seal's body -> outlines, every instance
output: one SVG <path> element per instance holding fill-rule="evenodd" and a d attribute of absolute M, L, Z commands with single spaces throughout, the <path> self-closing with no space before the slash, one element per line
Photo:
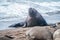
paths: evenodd
<path fill-rule="evenodd" d="M 27 17 L 25 23 L 26 21 L 26 25 L 27 27 L 38 26 L 46 26 L 47 24 L 45 20 L 37 10 L 33 8 L 29 8 L 29 16 Z"/>
<path fill-rule="evenodd" d="M 29 8 L 29 12 L 28 10 L 29 15 L 27 17 L 25 22 L 16 24 L 14 25 L 10 25 L 13 27 L 18 27 L 16 26 L 23 27 L 27 27 L 40 26 L 46 26 L 47 24 L 45 20 L 42 16 L 37 10 L 33 8 Z"/>
<path fill-rule="evenodd" d="M 50 31 L 44 27 L 35 27 L 31 29 L 26 32 L 26 39 L 29 40 L 52 40 L 52 35 Z"/>
<path fill-rule="evenodd" d="M 56 40 L 58 39 L 56 38 L 60 39 L 60 29 L 58 29 L 54 32 L 53 36 L 53 39 Z"/>

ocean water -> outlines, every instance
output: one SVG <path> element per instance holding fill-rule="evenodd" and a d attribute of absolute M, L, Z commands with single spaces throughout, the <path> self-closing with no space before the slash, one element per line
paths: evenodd
<path fill-rule="evenodd" d="M 0 30 L 9 29 L 9 27 L 8 26 L 13 24 L 21 22 L 25 20 L 28 15 L 28 9 L 31 7 L 36 9 L 44 18 L 48 24 L 60 22 L 60 0 L 0 0 Z"/>

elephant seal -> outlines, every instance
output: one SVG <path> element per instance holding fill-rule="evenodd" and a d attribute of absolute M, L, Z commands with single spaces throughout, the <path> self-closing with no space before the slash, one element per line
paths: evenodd
<path fill-rule="evenodd" d="M 46 26 L 47 24 L 45 20 L 42 16 L 37 10 L 33 8 L 29 8 L 29 14 L 26 19 L 25 23 L 25 27 L 29 27 L 38 26 Z"/>
<path fill-rule="evenodd" d="M 26 40 L 52 40 L 53 39 L 53 35 L 52 34 L 49 30 L 44 27 L 34 27 L 30 29 L 31 30 L 26 31 Z"/>
<path fill-rule="evenodd" d="M 56 38 L 60 38 L 60 29 L 58 29 L 54 32 L 53 37 L 53 39 L 56 40 Z"/>
<path fill-rule="evenodd" d="M 25 22 L 21 23 L 23 24 L 19 23 L 18 23 L 14 25 L 10 25 L 15 27 L 19 26 L 20 28 L 20 26 L 24 27 L 28 27 L 39 26 L 46 26 L 47 24 L 45 20 L 42 16 L 37 10 L 33 8 L 29 8 L 28 14 L 29 12 L 29 14 L 26 19 Z"/>

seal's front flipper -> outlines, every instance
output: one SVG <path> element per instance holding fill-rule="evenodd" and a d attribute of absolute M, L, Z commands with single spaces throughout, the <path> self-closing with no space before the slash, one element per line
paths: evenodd
<path fill-rule="evenodd" d="M 20 23 L 10 25 L 9 27 L 13 27 L 17 28 L 18 27 L 22 27 L 24 24 L 24 22 L 20 22 Z"/>

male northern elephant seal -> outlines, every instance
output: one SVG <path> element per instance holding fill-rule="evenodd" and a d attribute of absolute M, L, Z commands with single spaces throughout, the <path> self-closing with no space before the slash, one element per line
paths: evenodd
<path fill-rule="evenodd" d="M 47 24 L 45 20 L 42 16 L 37 10 L 33 8 L 29 8 L 28 14 L 29 14 L 26 19 L 25 22 L 22 23 L 22 26 L 21 23 L 20 23 L 13 25 L 13 27 L 16 26 L 14 27 L 20 26 L 27 27 L 40 26 L 46 26 Z"/>
<path fill-rule="evenodd" d="M 26 21 L 25 26 L 25 27 L 29 27 L 36 26 L 46 26 L 47 24 L 45 20 L 42 16 L 37 10 L 33 8 L 29 8 L 29 16 L 27 16 L 25 23 Z"/>
<path fill-rule="evenodd" d="M 35 27 L 31 29 L 26 32 L 26 40 L 52 40 L 53 39 L 53 35 L 52 34 L 49 30 L 44 27 Z"/>

